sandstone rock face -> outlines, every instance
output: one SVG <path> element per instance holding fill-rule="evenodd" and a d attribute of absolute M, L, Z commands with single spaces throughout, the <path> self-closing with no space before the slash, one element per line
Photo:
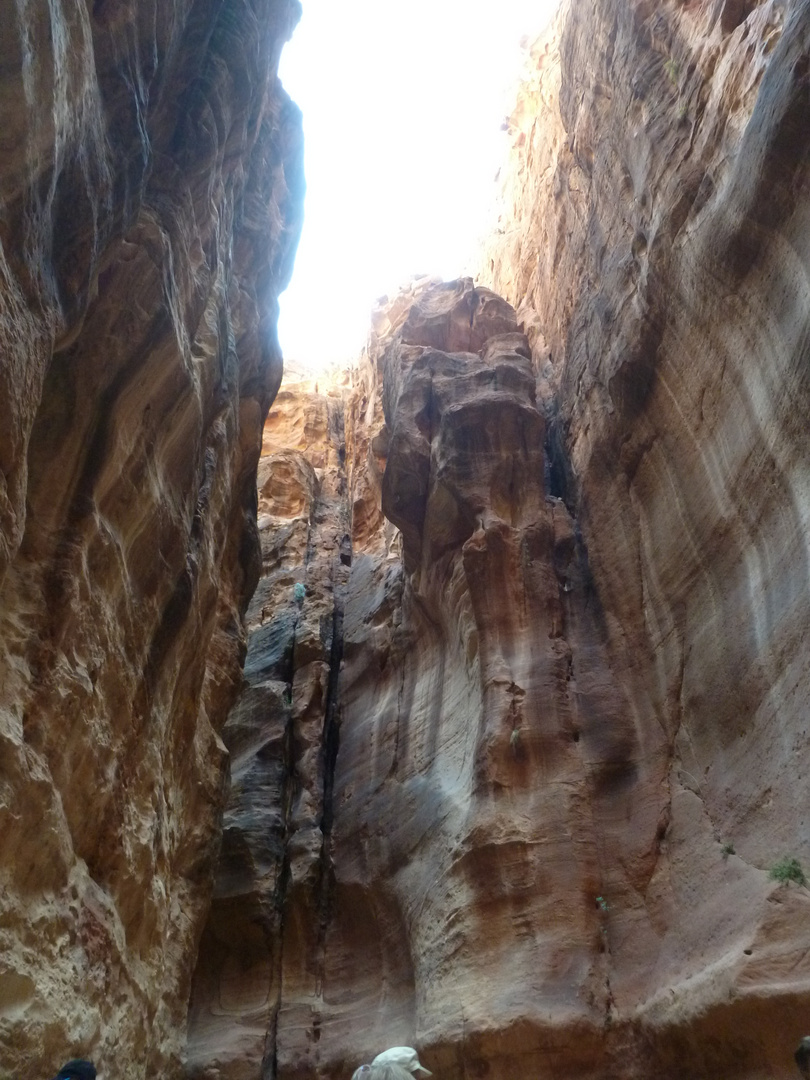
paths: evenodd
<path fill-rule="evenodd" d="M 243 612 L 260 570 L 255 522 L 255 480 L 263 420 L 282 371 L 275 335 L 276 296 L 289 274 L 299 226 L 302 191 L 300 117 L 275 78 L 279 52 L 300 13 L 295 0 L 232 4 L 114 0 L 62 5 L 0 3 L 4 135 L 0 175 L 0 412 L 0 751 L 2 762 L 0 813 L 0 1067 L 20 1078 L 49 1076 L 70 1056 L 89 1055 L 111 1076 L 169 1075 L 178 1065 L 196 946 L 207 906 L 224 792 L 224 752 L 218 734 L 239 684 L 244 645 Z"/>
<path fill-rule="evenodd" d="M 290 386 L 262 426 L 281 371 L 274 335 L 274 300 L 288 273 L 299 219 L 300 122 L 274 78 L 278 51 L 298 12 L 294 1 L 6 5 L 0 74 L 6 126 L 0 176 L 0 400 L 8 421 L 0 432 L 0 872 L 0 1066 L 22 1078 L 40 1078 L 70 1054 L 91 1054 L 111 1076 L 176 1075 L 189 995 L 187 1074 L 209 1078 L 341 1076 L 393 1043 L 412 1044 L 440 1077 L 789 1078 L 810 1005 L 810 892 L 767 876 L 781 855 L 810 862 L 806 796 L 810 506 L 805 425 L 810 307 L 810 2 L 601 0 L 562 6 L 553 30 L 532 48 L 533 70 L 514 112 L 504 220 L 486 258 L 486 284 L 421 282 L 376 310 L 367 356 L 341 387 Z M 212 881 L 228 756 L 232 779 L 216 879 Z M 256 580 L 244 677 L 242 614 Z"/>
<path fill-rule="evenodd" d="M 544 495 L 544 420 L 536 404 L 535 373 L 512 310 L 501 299 L 467 280 L 426 288 L 381 353 L 388 451 L 382 486 L 382 509 L 402 531 L 402 559 L 382 561 L 355 548 L 346 604 L 339 750 L 335 772 L 332 842 L 334 896 L 326 938 L 321 1039 L 347 1059 L 362 1060 L 385 1043 L 417 1042 L 429 1066 L 448 1076 L 483 1071 L 494 1076 L 514 1075 L 537 1067 L 572 1074 L 596 1057 L 610 1003 L 597 898 L 604 890 L 593 817 L 595 800 L 620 788 L 634 749 L 620 691 L 606 666 L 595 608 L 588 609 L 587 567 L 571 517 L 561 501 Z M 348 965 L 351 974 L 342 990 L 340 970 Z"/>
<path fill-rule="evenodd" d="M 808 889 L 771 880 L 767 871 L 784 854 L 809 862 L 804 774 L 808 595 L 806 444 L 808 117 L 808 4 L 649 4 L 604 0 L 562 7 L 555 28 L 531 51 L 535 69 L 515 109 L 505 217 L 487 258 L 487 278 L 518 310 L 471 282 L 422 282 L 377 310 L 367 355 L 341 398 L 294 390 L 272 425 L 266 474 L 265 578 L 255 601 L 246 693 L 228 728 L 236 778 L 214 906 L 199 954 L 188 1061 L 197 1076 L 341 1076 L 388 1044 L 417 1044 L 427 1065 L 445 1077 L 789 1077 L 810 1001 Z"/>
<path fill-rule="evenodd" d="M 626 1075 L 791 1076 L 793 1050 L 805 1028 L 810 997 L 807 890 L 773 885 L 765 873 L 783 855 L 810 864 L 806 783 L 808 736 L 805 702 L 810 674 L 804 629 L 810 616 L 806 413 L 808 401 L 810 143 L 808 137 L 810 9 L 806 3 L 606 3 L 564 7 L 557 29 L 532 49 L 532 71 L 512 118 L 513 144 L 502 227 L 488 254 L 485 279 L 516 305 L 530 329 L 567 501 L 579 517 L 607 633 L 612 669 L 627 698 L 627 717 L 639 747 L 623 810 L 611 820 L 598 819 L 609 899 L 610 984 L 617 1022 L 611 1035 Z"/>
<path fill-rule="evenodd" d="M 190 1076 L 223 1074 L 235 1078 L 275 1075 L 278 1039 L 276 1020 L 283 990 L 288 991 L 285 961 L 299 923 L 312 935 L 306 943 L 313 966 L 321 949 L 318 930 L 327 881 L 324 845 L 336 745 L 337 682 L 342 644 L 342 604 L 351 557 L 343 449 L 343 395 L 339 389 L 320 395 L 312 382 L 300 381 L 281 390 L 266 423 L 259 475 L 259 526 L 262 549 L 262 575 L 248 614 L 249 640 L 243 692 L 222 733 L 231 756 L 231 792 L 224 819 L 223 846 L 212 907 L 200 946 L 189 1020 L 187 1063 Z"/>
<path fill-rule="evenodd" d="M 193 1075 L 337 1075 L 390 1044 L 417 1042 L 439 1073 L 508 1076 L 538 1066 L 573 1075 L 603 1065 L 603 1034 L 614 1013 L 608 971 L 607 916 L 597 899 L 607 890 L 595 817 L 620 817 L 642 750 L 606 658 L 604 632 L 575 523 L 560 499 L 545 496 L 544 431 L 529 348 L 508 303 L 466 279 L 448 284 L 424 282 L 379 310 L 366 359 L 336 402 L 300 385 L 282 393 L 268 423 L 261 471 L 265 573 L 253 602 L 246 691 L 225 730 L 236 774 L 214 906 L 202 941 L 189 1032 L 189 1065 Z M 351 509 L 351 551 L 344 542 Z M 297 604 L 295 584 L 307 587 Z"/>
<path fill-rule="evenodd" d="M 255 664 L 232 733 L 248 771 L 279 792 L 272 829 L 257 836 L 247 787 L 238 789 L 227 816 L 234 828 L 198 967 L 190 1055 L 199 1075 L 341 1076 L 388 1044 L 412 1044 L 439 1076 L 789 1078 L 808 1008 L 809 891 L 768 877 L 780 855 L 807 860 L 802 628 L 808 613 L 801 477 L 807 442 L 792 407 L 802 402 L 809 305 L 801 265 L 807 144 L 794 139 L 807 92 L 807 18 L 763 7 L 751 12 L 750 34 L 769 11 L 780 29 L 734 125 L 739 143 L 735 170 L 686 210 L 677 232 L 654 242 L 621 248 L 622 185 L 609 186 L 624 140 L 675 197 L 678 160 L 665 138 L 587 117 L 608 91 L 577 99 L 565 80 L 591 68 L 577 52 L 590 33 L 600 63 L 640 72 L 666 25 L 630 5 L 562 12 L 561 61 L 550 40 L 540 46 L 542 92 L 558 110 L 516 143 L 514 224 L 492 248 L 490 270 L 521 305 L 521 327 L 510 304 L 469 280 L 419 283 L 377 311 L 367 353 L 342 397 L 343 421 L 314 423 L 327 398 L 289 393 L 287 451 L 272 442 L 264 494 L 274 504 L 265 547 L 266 580 L 255 602 Z M 725 11 L 678 8 L 670 20 L 702 19 L 689 47 L 717 48 L 713 77 L 731 79 L 745 17 L 729 30 Z M 562 190 L 583 213 L 569 229 L 579 254 L 531 247 L 534 226 L 550 235 Z M 608 141 L 585 174 L 566 133 L 585 131 Z M 761 199 L 741 209 L 742 194 L 766 173 L 777 184 L 766 230 Z M 321 611 L 319 641 L 297 655 L 297 619 L 308 625 L 307 603 Z M 700 121 L 722 126 L 723 101 L 720 84 L 706 86 Z M 552 192 L 529 164 L 534 139 L 554 163 Z M 640 193 L 654 228 L 671 230 L 678 214 Z M 226 906 L 240 890 L 256 914 L 246 926 Z M 652 59 L 652 76 L 672 85 L 675 68 Z M 259 687 L 270 705 L 264 718 L 249 714 Z M 262 750 L 283 743 L 284 768 Z M 308 585 L 296 612 L 294 578 Z M 351 516 L 351 551 L 341 536 Z"/>

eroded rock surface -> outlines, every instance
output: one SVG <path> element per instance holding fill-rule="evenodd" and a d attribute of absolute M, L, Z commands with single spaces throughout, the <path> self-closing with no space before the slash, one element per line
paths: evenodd
<path fill-rule="evenodd" d="M 699 549 L 700 515 L 719 512 L 711 477 L 696 485 L 700 440 L 682 438 L 689 377 L 663 349 L 643 352 L 650 385 L 629 371 L 604 387 L 595 360 L 587 398 L 569 384 L 580 322 L 591 311 L 584 291 L 559 359 L 549 352 L 538 317 L 526 317 L 527 339 L 508 303 L 466 278 L 447 284 L 422 281 L 376 311 L 368 351 L 342 398 L 346 483 L 337 483 L 343 449 L 330 433 L 329 469 L 318 437 L 311 469 L 298 436 L 271 468 L 279 492 L 308 485 L 306 495 L 284 495 L 271 547 L 290 536 L 298 576 L 311 564 L 332 593 L 315 663 L 336 662 L 335 635 L 342 624 L 340 676 L 313 713 L 322 738 L 277 714 L 301 760 L 278 785 L 304 799 L 303 834 L 291 808 L 277 828 L 271 889 L 273 961 L 263 968 L 267 1041 L 256 1024 L 252 1051 L 220 1056 L 212 1041 L 199 1071 L 210 1076 L 221 1065 L 244 1077 L 269 1069 L 284 1077 L 342 1075 L 386 1045 L 408 1042 L 440 1076 L 702 1077 L 789 1077 L 807 1009 L 808 889 L 768 877 L 780 854 L 805 854 L 801 697 L 801 567 L 725 541 L 756 499 L 777 508 L 779 488 L 728 481 L 735 516 Z M 279 628 L 291 627 L 289 581 L 274 556 L 267 579 L 283 588 Z M 288 409 L 300 431 L 320 399 L 291 392 Z M 720 414 L 729 456 L 740 383 Z M 695 378 L 707 378 L 710 356 L 693 355 Z M 793 552 L 802 539 L 794 530 L 773 540 Z M 351 508 L 351 552 L 337 540 Z M 327 536 L 303 556 L 301 535 Z M 757 587 L 740 579 L 743 566 L 758 568 Z M 230 1019 L 249 1028 L 249 1012 L 235 1007 Z M 310 478 L 328 475 L 324 503 Z M 296 665 L 284 677 L 295 699 Z M 774 643 L 760 622 L 770 610 Z M 763 694 L 745 697 L 755 675 Z"/>
<path fill-rule="evenodd" d="M 256 1075 L 269 1067 L 282 1076 L 336 1075 L 390 1044 L 419 1042 L 431 1065 L 450 1076 L 484 1068 L 501 1077 L 535 1067 L 538 1060 L 568 1074 L 603 1061 L 603 1033 L 613 1014 L 607 955 L 604 873 L 595 816 L 621 815 L 642 751 L 606 658 L 604 633 L 575 524 L 561 499 L 545 495 L 544 429 L 529 346 L 508 303 L 466 279 L 451 283 L 423 282 L 378 310 L 368 353 L 340 398 L 342 422 L 323 420 L 326 398 L 292 385 L 268 420 L 273 442 L 260 470 L 272 508 L 265 533 L 265 576 L 253 604 L 255 622 L 248 657 L 248 688 L 224 735 L 248 746 L 226 818 L 226 843 L 215 904 L 202 944 L 188 1059 L 198 1074 Z M 285 808 L 262 833 L 273 854 L 263 864 L 252 821 L 262 814 L 242 775 L 264 775 L 275 806 Z M 300 655 L 297 635 L 322 605 L 319 642 Z M 247 999 L 256 973 L 259 964 L 260 1005 L 222 1003 L 237 983 Z M 354 526 L 350 552 L 341 537 L 351 507 Z M 234 894 L 250 895 L 245 914 L 235 915 Z M 263 719 L 253 703 L 273 686 Z M 286 451 L 275 443 L 282 425 L 291 430 Z M 306 582 L 306 595 L 295 608 L 295 581 Z M 315 668 L 326 691 L 311 696 Z M 264 927 L 262 961 L 252 934 Z M 343 658 L 336 680 L 336 633 Z"/>
<path fill-rule="evenodd" d="M 531 72 L 511 121 L 513 138 L 502 227 L 489 252 L 486 279 L 517 306 L 530 329 L 568 498 L 581 523 L 610 644 L 611 666 L 627 695 L 628 719 L 643 750 L 623 813 L 604 832 L 605 887 L 610 898 L 611 989 L 619 1022 L 612 1035 L 620 1068 L 709 1077 L 794 1075 L 791 1051 L 803 1034 L 810 998 L 807 890 L 773 885 L 766 871 L 786 854 L 810 865 L 806 785 L 809 592 L 807 530 L 808 392 L 810 145 L 808 137 L 810 9 L 806 3 L 599 4 L 565 6 L 556 30 L 533 47 Z"/>
<path fill-rule="evenodd" d="M 568 3 L 531 54 L 534 69 L 514 112 L 504 220 L 485 262 L 487 284 L 420 282 L 377 309 L 367 354 L 344 388 L 289 387 L 265 427 L 256 546 L 254 480 L 264 415 L 280 376 L 273 326 L 275 295 L 287 275 L 298 222 L 299 121 L 274 79 L 277 52 L 297 13 L 295 3 L 9 6 L 1 45 L 4 112 L 0 400 L 12 421 L 0 433 L 0 711 L 2 758 L 0 1041 L 3 1067 L 34 1080 L 70 1053 L 91 1053 L 109 1074 L 175 1074 L 189 990 L 187 1073 L 202 1078 L 345 1076 L 388 1044 L 414 1044 L 440 1077 L 789 1078 L 810 1005 L 810 892 L 767 876 L 783 854 L 810 863 L 806 797 L 810 498 L 807 485 L 810 4 L 805 0 Z M 228 751 L 233 777 L 212 904 L 204 929 Z M 258 578 L 244 678 L 242 611 Z M 219 741 L 220 724 L 240 685 L 243 693 Z"/>
<path fill-rule="evenodd" d="M 322 948 L 319 929 L 328 862 L 324 847 L 335 748 L 336 690 L 342 645 L 343 595 L 352 557 L 343 452 L 343 396 L 338 389 L 320 395 L 312 382 L 299 380 L 281 390 L 265 425 L 259 477 L 259 526 L 262 549 L 262 575 L 248 614 L 249 644 L 245 668 L 245 688 L 222 734 L 231 756 L 231 792 L 224 820 L 223 846 L 212 907 L 200 947 L 189 1021 L 188 1072 L 193 1076 L 224 1074 L 236 1078 L 275 1074 L 279 1037 L 276 1020 L 282 996 L 292 996 L 285 962 L 292 938 L 306 937 L 306 962 L 316 968 Z"/>
<path fill-rule="evenodd" d="M 341 448 L 330 433 L 327 492 L 300 439 L 275 459 L 266 589 L 279 595 L 278 622 L 257 598 L 256 666 L 234 727 L 235 758 L 282 796 L 266 850 L 256 838 L 240 764 L 217 900 L 201 954 L 189 1060 L 201 1075 L 341 1076 L 388 1044 L 416 1044 L 429 1067 L 448 1077 L 789 1078 L 810 1001 L 808 890 L 770 880 L 768 870 L 784 854 L 809 862 L 805 787 L 808 587 L 806 458 L 808 117 L 810 6 L 806 3 L 598 3 L 567 5 L 531 54 L 535 69 L 515 108 L 504 221 L 487 257 L 486 279 L 518 310 L 471 281 L 419 283 L 376 311 L 370 346 L 344 398 L 345 493 L 338 482 Z M 294 656 L 298 611 L 288 590 L 311 569 L 320 586 L 302 602 L 322 611 L 319 641 L 281 672 L 259 657 Z M 239 749 L 244 728 L 283 745 L 287 770 Z M 273 717 L 244 719 L 253 693 L 273 685 Z M 257 916 L 239 923 L 226 906 L 240 890 Z M 319 409 L 313 396 L 288 405 L 291 416 Z M 351 552 L 338 538 L 351 510 Z"/>
<path fill-rule="evenodd" d="M 384 1042 L 417 1040 L 429 1065 L 451 1075 L 485 1067 L 494 1075 L 514 1075 L 544 1056 L 551 1069 L 573 1071 L 595 1057 L 610 1002 L 597 897 L 603 890 L 597 838 L 593 829 L 594 799 L 621 786 L 636 749 L 622 713 L 622 697 L 602 656 L 599 624 L 587 607 L 587 569 L 571 517 L 560 500 L 546 497 L 544 487 L 544 423 L 535 398 L 535 373 L 512 310 L 497 296 L 465 280 L 426 288 L 381 353 L 388 452 L 382 487 L 382 509 L 402 530 L 402 561 L 381 561 L 355 550 L 345 615 L 340 742 L 335 774 L 333 844 L 335 894 L 327 936 L 322 1037 L 360 1059 Z M 353 991 L 334 1007 L 340 968 L 349 963 Z"/>
<path fill-rule="evenodd" d="M 50 1076 L 67 1057 L 89 1055 L 110 1076 L 170 1075 L 178 1066 L 196 947 L 209 897 L 224 793 L 224 752 L 218 734 L 240 682 L 244 610 L 259 573 L 254 484 L 264 416 L 282 375 L 275 330 L 276 296 L 288 278 L 301 218 L 301 118 L 275 77 L 279 53 L 300 12 L 295 0 L 230 3 L 97 0 L 95 4 L 0 3 L 3 123 L 0 169 L 0 667 L 0 1067 L 19 1078 Z"/>

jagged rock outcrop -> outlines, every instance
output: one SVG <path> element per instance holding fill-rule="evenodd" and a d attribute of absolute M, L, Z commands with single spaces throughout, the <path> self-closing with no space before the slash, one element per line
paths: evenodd
<path fill-rule="evenodd" d="M 275 333 L 276 297 L 288 278 L 300 224 L 302 193 L 300 116 L 275 77 L 279 53 L 301 10 L 296 0 L 94 2 L 65 4 L 0 4 L 4 138 L 0 175 L 0 411 L 0 755 L 3 759 L 0 810 L 0 1068 L 22 1079 L 49 1076 L 67 1056 L 90 1055 L 105 1073 L 122 1077 L 170 1075 L 178 1066 L 195 952 L 210 893 L 224 791 L 225 755 L 218 733 L 240 683 L 244 609 L 259 572 L 254 483 L 264 417 L 282 373 Z"/>

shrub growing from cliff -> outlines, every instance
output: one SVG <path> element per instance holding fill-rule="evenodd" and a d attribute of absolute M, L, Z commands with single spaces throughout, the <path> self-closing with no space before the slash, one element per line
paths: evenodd
<path fill-rule="evenodd" d="M 773 866 L 768 877 L 781 883 L 787 883 L 791 881 L 803 886 L 807 886 L 807 879 L 799 862 L 796 858 L 790 857 L 785 857 Z"/>

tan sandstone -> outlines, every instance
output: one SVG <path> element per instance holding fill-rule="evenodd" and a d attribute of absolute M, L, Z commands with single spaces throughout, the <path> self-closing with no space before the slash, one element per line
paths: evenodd
<path fill-rule="evenodd" d="M 111 1077 L 178 1075 L 217 1080 L 342 1078 L 390 1044 L 413 1044 L 438 1078 L 789 1079 L 810 1012 L 810 890 L 768 877 L 777 858 L 795 856 L 810 870 L 806 768 L 810 572 L 806 415 L 810 296 L 810 6 L 806 0 L 606 0 L 563 4 L 552 28 L 528 50 L 526 78 L 513 114 L 502 218 L 476 280 L 418 281 L 376 308 L 364 358 L 336 383 L 290 381 L 263 420 L 282 373 L 274 335 L 275 298 L 288 274 L 300 216 L 300 120 L 274 79 L 278 51 L 298 12 L 295 3 L 164 5 L 107 0 L 92 6 L 7 5 L 0 71 L 4 105 L 0 402 L 11 421 L 0 435 L 0 744 L 3 754 L 0 849 L 0 1066 L 24 1080 L 49 1074 L 66 1055 L 91 1053 Z M 243 612 L 255 582 L 244 671 Z"/>
<path fill-rule="evenodd" d="M 553 393 L 551 435 L 567 474 L 567 501 L 577 511 L 607 631 L 611 666 L 627 695 L 628 715 L 640 753 L 622 813 L 602 823 L 610 912 L 610 980 L 619 1028 L 614 1033 L 619 1075 L 794 1076 L 793 1050 L 807 1025 L 810 985 L 807 890 L 769 882 L 767 871 L 784 855 L 810 865 L 805 775 L 808 756 L 806 627 L 810 613 L 807 538 L 807 364 L 810 165 L 807 121 L 810 18 L 805 3 L 565 4 L 555 32 L 533 46 L 528 77 L 515 109 L 500 234 L 492 240 L 485 279 L 515 304 L 530 326 Z M 639 862 L 634 853 L 659 848 L 655 860 Z"/>
<path fill-rule="evenodd" d="M 259 576 L 255 480 L 264 416 L 282 374 L 275 333 L 276 295 L 288 278 L 301 220 L 301 117 L 275 78 L 279 52 L 301 12 L 295 0 L 263 0 L 255 5 L 117 0 L 64 4 L 0 3 L 3 134 L 0 178 L 0 761 L 0 1075 L 42 1080 L 72 1056 L 91 1056 L 105 1075 L 125 1078 L 177 1074 L 197 944 L 210 897 L 226 780 L 225 752 L 218 735 L 241 680 L 244 608 Z"/>

